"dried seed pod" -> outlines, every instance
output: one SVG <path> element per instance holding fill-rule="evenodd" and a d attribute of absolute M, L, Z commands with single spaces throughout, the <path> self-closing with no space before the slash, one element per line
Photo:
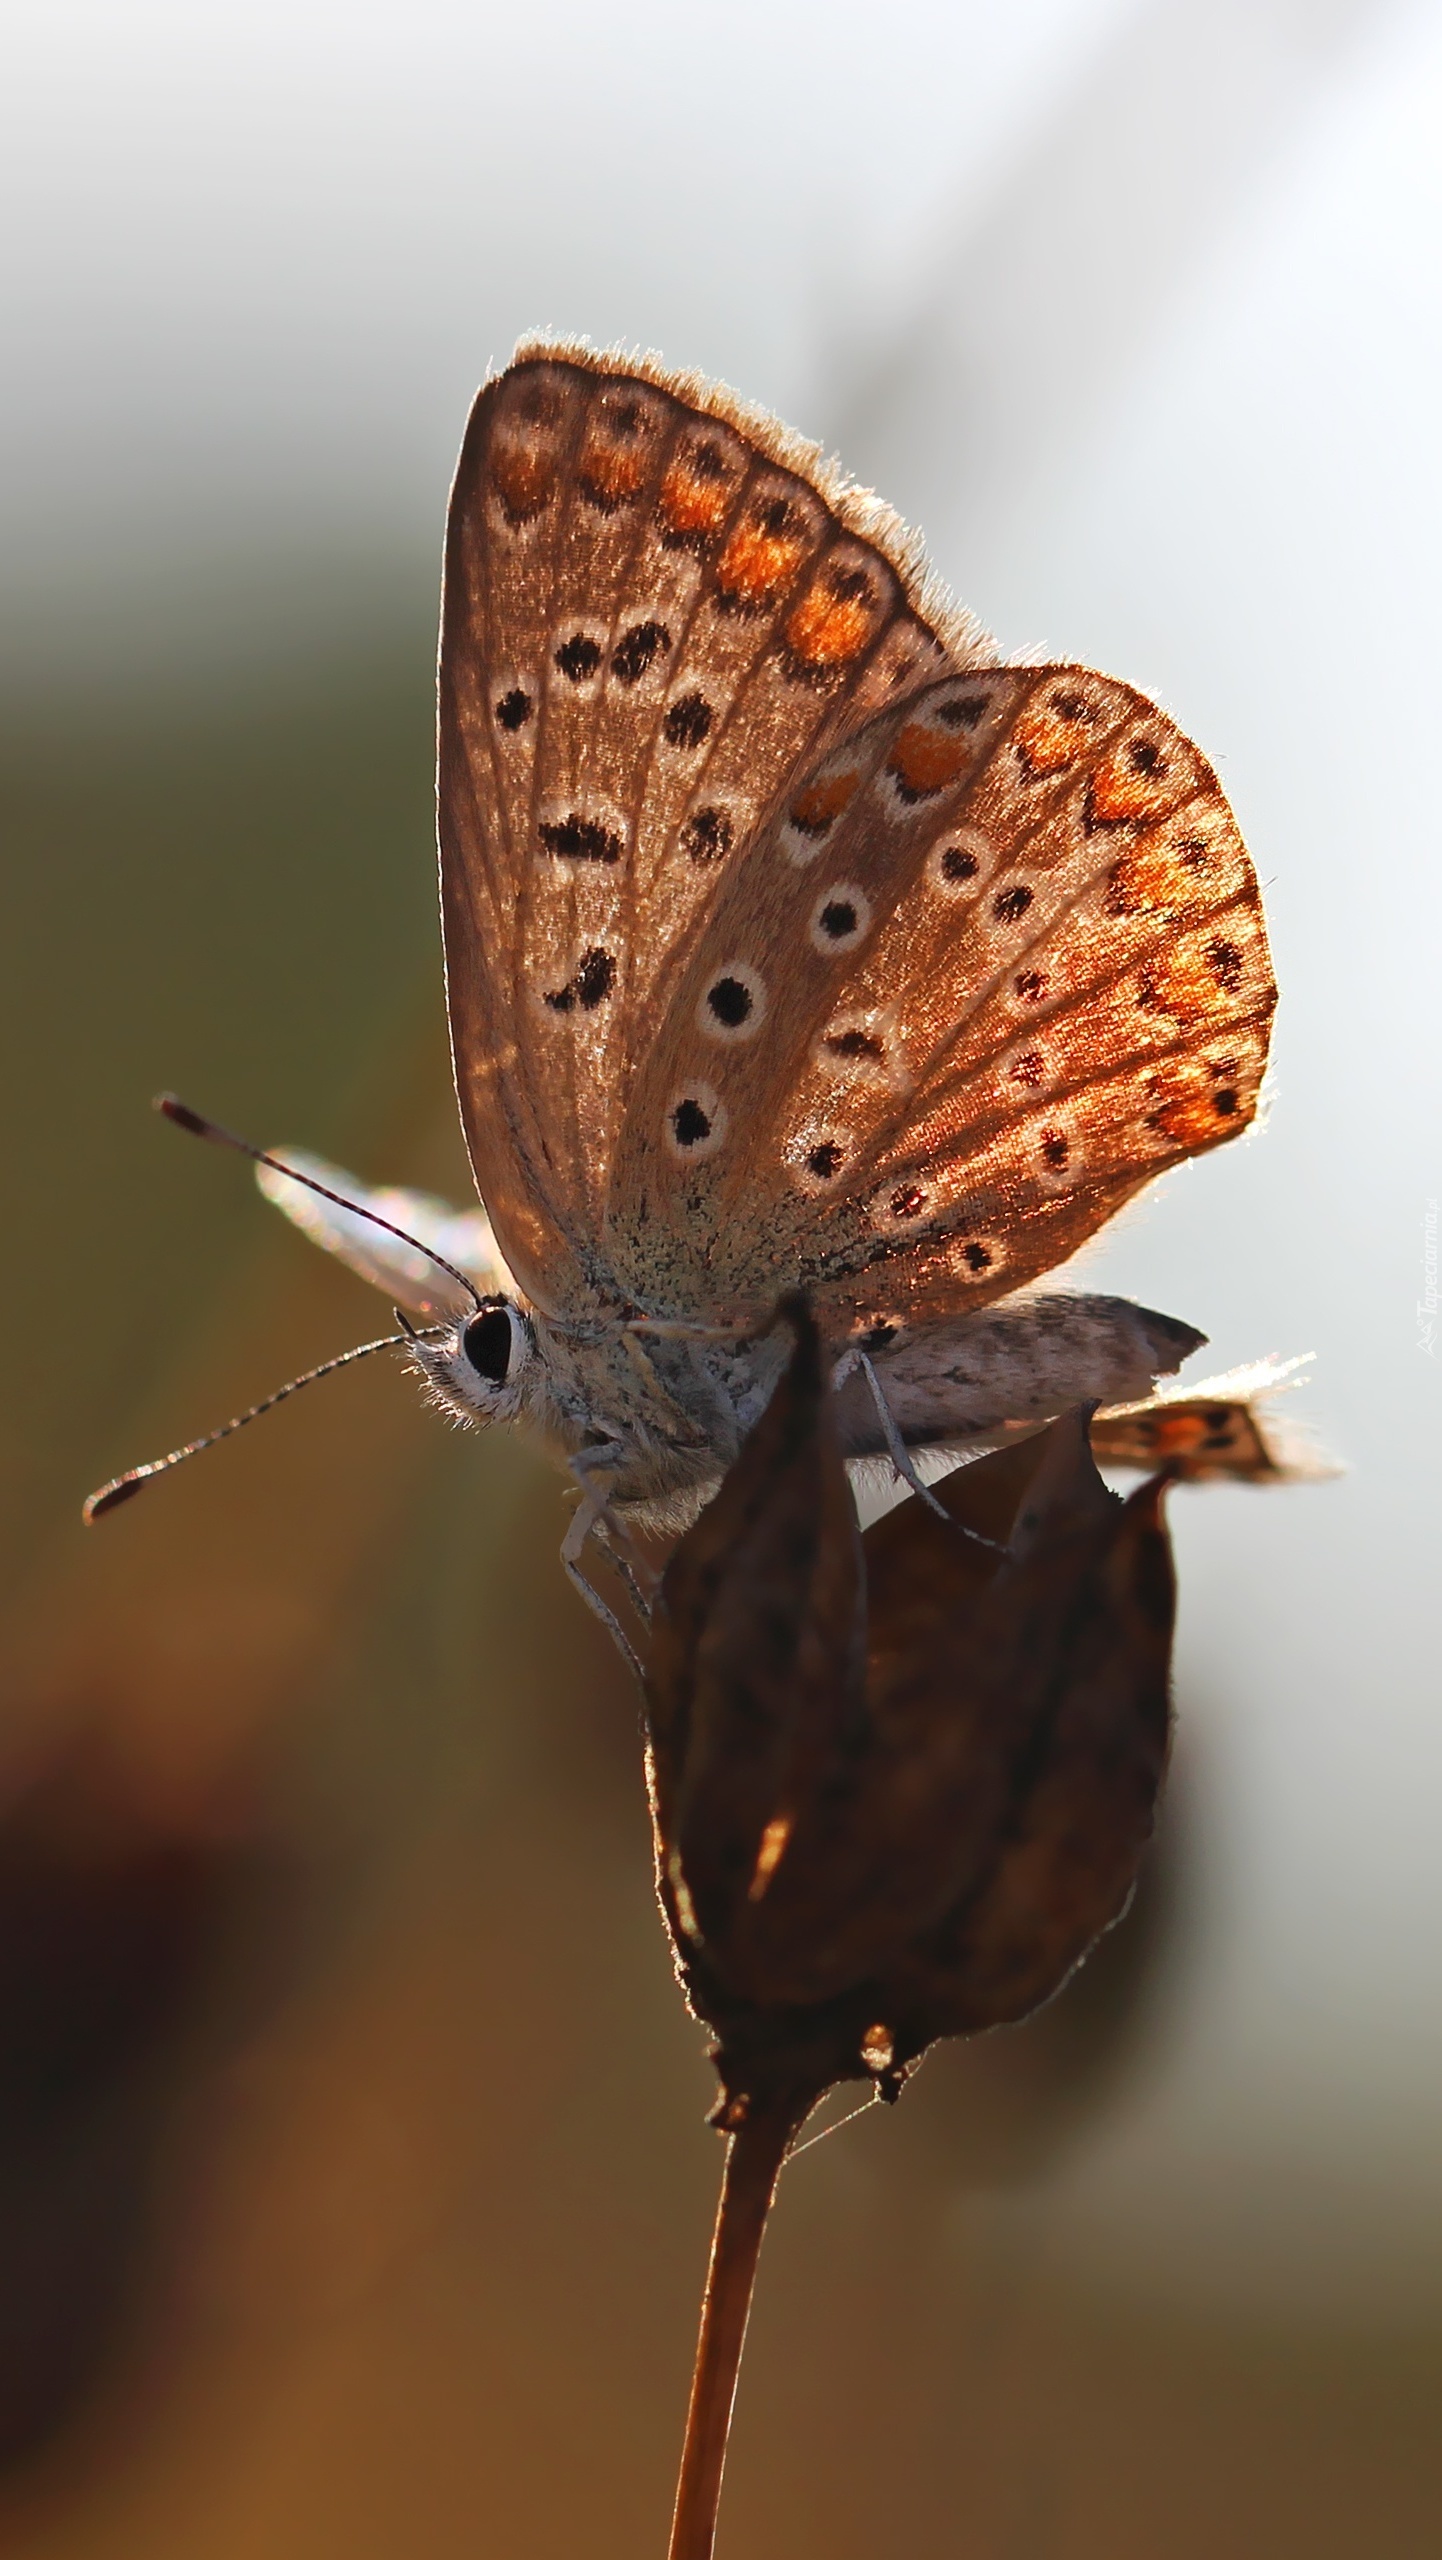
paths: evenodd
<path fill-rule="evenodd" d="M 986 1791 L 989 1832 L 983 1861 L 957 1870 L 957 1890 L 939 1922 L 889 1971 L 883 2009 L 901 2063 L 940 2034 L 965 2032 L 1021 2018 L 1055 1991 L 1128 1901 L 1153 1822 L 1169 1738 L 1168 1680 L 1175 1597 L 1170 1545 L 1161 1515 L 1162 1481 L 1153 1479 L 1124 1504 L 1100 1486 L 1080 1414 L 1053 1425 L 1003 1563 L 973 1623 L 964 1686 L 972 1729 L 986 1738 L 977 1776 Z M 934 1656 L 912 1673 L 935 1696 L 946 1676 Z"/>
<path fill-rule="evenodd" d="M 860 1538 L 837 1442 L 821 1348 L 813 1326 L 798 1314 L 798 1345 L 787 1375 L 719 1492 L 673 1557 L 665 1578 L 652 1653 L 650 1695 L 654 1791 L 681 1934 L 727 1951 L 728 1967 L 740 1983 L 759 1967 L 758 1991 L 768 1972 L 768 1903 L 798 1835 L 845 1777 L 864 1719 L 864 1575 Z"/>
<path fill-rule="evenodd" d="M 1165 1760 L 1173 1585 L 1158 1479 L 1124 1505 L 1097 1476 L 1083 1412 L 950 1476 L 938 1490 L 950 1521 L 911 1498 L 860 1539 L 835 1429 L 823 1347 L 802 1303 L 781 1310 L 797 1339 L 790 1366 L 717 1497 L 676 1549 L 664 1577 L 647 1672 L 659 1881 L 688 1997 L 714 2027 L 728 2122 L 756 2098 L 870 2074 L 891 2094 L 906 2066 L 935 2038 L 1019 2017 L 1050 1995 L 1126 1902 L 1148 1834 Z"/>

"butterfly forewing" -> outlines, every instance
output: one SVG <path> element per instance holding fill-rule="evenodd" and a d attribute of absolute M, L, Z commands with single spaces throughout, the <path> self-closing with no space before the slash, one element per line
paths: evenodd
<path fill-rule="evenodd" d="M 1000 667 L 974 625 L 938 614 L 896 523 L 773 425 L 709 386 L 575 349 L 535 347 L 481 394 L 468 429 L 451 510 L 442 652 L 440 802 L 449 995 L 460 1098 L 480 1188 L 508 1261 L 539 1304 L 559 1314 L 591 1297 L 704 1320 L 762 1318 L 780 1289 L 805 1280 L 835 1332 L 893 1318 L 956 1317 L 1064 1260 L 1153 1173 L 1244 1128 L 1256 1108 L 1274 994 L 1254 875 L 1213 773 L 1144 697 L 1084 669 Z"/>
<path fill-rule="evenodd" d="M 468 431 L 452 500 L 442 644 L 440 810 L 449 1003 L 461 1105 L 479 1186 L 510 1264 L 540 1305 L 559 1311 L 615 1284 L 602 1227 L 621 1186 L 621 1234 L 632 1236 L 615 1152 L 634 1074 L 645 1076 L 694 947 L 800 772 L 824 763 L 835 742 L 931 674 L 987 653 L 974 626 L 955 619 L 939 637 L 910 554 L 875 505 L 831 482 L 781 430 L 741 415 L 725 395 L 569 351 L 535 350 L 480 394 Z M 666 1301 L 669 1285 L 643 1253 L 621 1286 L 643 1306 Z"/>
<path fill-rule="evenodd" d="M 988 669 L 932 684 L 796 773 L 780 809 L 734 869 L 685 968 L 667 1019 L 636 1079 L 611 1192 L 611 1257 L 622 1278 L 660 1277 L 669 1304 L 751 1317 L 802 1278 L 837 1330 L 894 1318 L 951 1317 L 1061 1263 L 1155 1172 L 1238 1132 L 1255 1112 L 1274 994 L 1255 877 L 1215 778 L 1191 744 L 1142 696 L 1081 669 Z"/>

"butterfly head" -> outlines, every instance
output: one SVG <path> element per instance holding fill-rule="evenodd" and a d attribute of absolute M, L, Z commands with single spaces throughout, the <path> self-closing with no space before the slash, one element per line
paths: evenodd
<path fill-rule="evenodd" d="M 438 1401 L 459 1419 L 491 1421 L 514 1420 L 524 1405 L 528 1371 L 534 1370 L 538 1357 L 535 1333 L 529 1318 L 510 1296 L 484 1296 L 445 1331 L 412 1339 L 412 1358 Z"/>

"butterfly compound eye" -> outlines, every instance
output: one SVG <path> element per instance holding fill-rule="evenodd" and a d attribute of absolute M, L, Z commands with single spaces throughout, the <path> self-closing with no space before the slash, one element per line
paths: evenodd
<path fill-rule="evenodd" d="M 517 1327 L 509 1304 L 502 1304 L 481 1309 L 465 1326 L 462 1336 L 462 1348 L 469 1363 L 479 1376 L 497 1388 L 506 1384 L 512 1365 Z"/>

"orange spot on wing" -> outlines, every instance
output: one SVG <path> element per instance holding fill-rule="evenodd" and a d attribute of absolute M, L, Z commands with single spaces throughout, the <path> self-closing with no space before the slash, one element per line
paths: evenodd
<path fill-rule="evenodd" d="M 1041 778 L 1068 771 L 1089 746 L 1092 723 L 1081 718 L 1067 718 L 1045 703 L 1025 713 L 1014 726 L 1013 741 L 1031 776 Z"/>
<path fill-rule="evenodd" d="M 1088 816 L 1092 824 L 1106 828 L 1159 817 L 1177 799 L 1177 780 L 1164 774 L 1156 775 L 1134 769 L 1124 749 L 1103 758 L 1091 780 L 1087 797 Z"/>
<path fill-rule="evenodd" d="M 820 777 L 807 787 L 792 804 L 788 813 L 791 819 L 804 830 L 823 830 L 842 814 L 854 795 L 860 778 L 855 770 Z"/>
<path fill-rule="evenodd" d="M 967 741 L 953 733 L 911 722 L 898 734 L 887 761 L 886 771 L 896 779 L 905 793 L 920 797 L 938 792 L 957 780 L 971 759 L 972 749 Z"/>
<path fill-rule="evenodd" d="M 1191 1451 L 1198 1447 L 1207 1437 L 1206 1425 L 1201 1415 L 1193 1410 L 1172 1415 L 1158 1414 L 1149 1418 L 1149 1436 L 1158 1455 L 1172 1456 Z"/>
<path fill-rule="evenodd" d="M 669 530 L 676 534 L 711 536 L 720 533 L 730 509 L 731 491 L 727 480 L 697 475 L 680 460 L 668 470 L 659 495 L 660 513 Z"/>
<path fill-rule="evenodd" d="M 854 598 L 839 598 L 820 582 L 812 586 L 788 619 L 785 637 L 797 657 L 812 666 L 844 665 L 859 654 L 869 639 L 873 619 L 864 601 Z"/>
<path fill-rule="evenodd" d="M 553 495 L 555 483 L 553 459 L 550 454 L 525 445 L 498 445 L 492 463 L 492 477 L 508 515 L 517 523 L 527 521 L 542 512 Z"/>
<path fill-rule="evenodd" d="M 767 602 L 794 574 L 805 553 L 805 542 L 790 534 L 768 532 L 753 524 L 739 525 L 726 545 L 717 569 L 718 584 L 723 594 L 748 605 Z"/>
<path fill-rule="evenodd" d="M 1148 1125 L 1185 1152 L 1194 1152 L 1239 1133 L 1251 1120 L 1255 1108 L 1256 1076 L 1252 1060 L 1232 1059 L 1180 1063 L 1148 1079 L 1152 1107 L 1147 1114 Z"/>
<path fill-rule="evenodd" d="M 593 439 L 583 451 L 580 468 L 582 480 L 588 482 L 607 500 L 617 503 L 635 495 L 643 486 L 645 477 L 645 456 L 634 449 L 628 450 Z"/>
<path fill-rule="evenodd" d="M 1209 885 L 1205 869 L 1189 858 L 1187 844 L 1178 844 L 1160 832 L 1155 838 L 1145 838 L 1113 865 L 1108 875 L 1106 910 L 1113 917 L 1156 911 L 1179 914 L 1208 895 Z"/>
<path fill-rule="evenodd" d="M 1143 970 L 1137 987 L 1137 1000 L 1143 1010 L 1161 1013 L 1185 1025 L 1195 1024 L 1210 1013 L 1220 1012 L 1218 977 L 1195 949 L 1166 953 Z"/>

